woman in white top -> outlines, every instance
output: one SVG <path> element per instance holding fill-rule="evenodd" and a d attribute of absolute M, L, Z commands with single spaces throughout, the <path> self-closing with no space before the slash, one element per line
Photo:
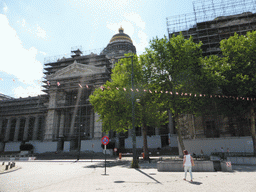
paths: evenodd
<path fill-rule="evenodd" d="M 187 150 L 184 150 L 183 152 L 184 154 L 183 165 L 185 173 L 185 177 L 184 180 L 186 180 L 187 171 L 188 171 L 190 172 L 191 182 L 193 181 L 192 176 L 192 166 L 194 166 L 194 162 L 193 159 L 190 154 L 189 155 Z"/>

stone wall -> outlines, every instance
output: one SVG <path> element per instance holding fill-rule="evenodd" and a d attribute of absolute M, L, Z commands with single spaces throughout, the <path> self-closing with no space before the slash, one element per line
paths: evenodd
<path fill-rule="evenodd" d="M 231 137 L 215 138 L 211 138 L 191 139 L 184 139 L 184 140 L 185 149 L 191 154 L 196 153 L 194 154 L 200 155 L 202 149 L 204 153 L 204 155 L 209 155 L 213 152 L 221 152 L 221 147 L 223 147 L 225 153 L 226 151 L 227 153 L 227 148 L 229 148 L 229 152 L 253 152 L 253 149 L 252 138 L 248 136 L 246 137 Z M 179 155 L 183 155 L 181 149 L 179 144 Z"/>

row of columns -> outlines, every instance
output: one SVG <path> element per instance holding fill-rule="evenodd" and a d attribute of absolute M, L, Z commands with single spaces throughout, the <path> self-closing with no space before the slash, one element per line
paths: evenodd
<path fill-rule="evenodd" d="M 45 140 L 51 140 L 56 138 L 54 137 L 64 137 L 65 132 L 64 129 L 67 128 L 66 122 L 67 115 L 64 110 L 59 113 L 55 110 L 54 109 L 48 111 L 47 124 L 46 129 L 47 131 L 45 136 Z M 90 117 L 90 125 L 89 129 L 90 137 L 93 138 L 98 133 L 95 133 L 94 124 L 95 124 L 94 120 L 94 116 L 93 112 L 91 112 Z M 71 138 L 74 134 L 75 130 L 75 127 L 70 125 L 70 129 L 68 134 L 70 137 Z M 71 117 L 70 121 L 74 121 L 74 122 L 71 122 L 71 124 L 75 122 L 75 117 Z"/>
<path fill-rule="evenodd" d="M 20 130 L 20 125 L 21 119 L 25 117 L 26 118 L 25 123 L 24 129 L 23 140 L 22 138 L 23 141 L 28 139 L 29 123 L 29 121 L 32 116 L 25 116 L 21 117 L 17 117 L 16 120 L 15 128 L 14 137 L 13 141 L 18 141 L 19 134 Z M 14 118 L 12 117 L 8 117 L 7 120 L 7 124 L 5 132 L 4 139 L 5 142 L 9 141 L 10 136 L 11 132 L 11 123 Z M 33 117 L 35 117 L 35 121 L 33 127 L 33 133 L 32 140 L 36 140 L 38 135 L 39 119 L 39 115 L 37 115 Z M 1 130 L 4 129 L 3 124 L 4 119 L 0 119 L 0 133 L 4 132 Z"/>

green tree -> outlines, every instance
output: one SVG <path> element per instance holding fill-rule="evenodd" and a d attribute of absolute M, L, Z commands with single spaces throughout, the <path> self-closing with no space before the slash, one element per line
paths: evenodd
<path fill-rule="evenodd" d="M 153 39 L 150 43 L 150 47 L 147 49 L 145 54 L 141 56 L 141 60 L 146 78 L 151 86 L 164 91 L 172 92 L 172 94 L 162 94 L 158 99 L 165 103 L 166 108 L 171 110 L 174 115 L 174 118 L 178 118 L 178 115 L 184 113 L 194 113 L 198 112 L 198 107 L 202 105 L 202 100 L 200 100 L 196 97 L 181 97 L 180 95 L 176 95 L 176 92 L 180 93 L 193 93 L 193 95 L 200 92 L 203 89 L 198 85 L 202 85 L 200 82 L 203 73 L 201 59 L 202 56 L 201 43 L 198 44 L 194 43 L 192 37 L 185 39 L 181 34 L 177 36 L 173 35 L 169 40 L 165 37 L 160 39 L 158 38 Z M 184 146 L 180 128 L 176 126 L 179 140 L 182 150 L 184 150 Z"/>
<path fill-rule="evenodd" d="M 224 95 L 246 98 L 242 100 L 234 102 L 234 100 L 231 100 L 225 104 L 227 107 L 226 111 L 232 111 L 236 112 L 241 115 L 249 111 L 251 118 L 251 131 L 254 149 L 254 153 L 256 157 L 256 147 L 255 124 L 255 114 L 254 110 L 255 106 L 255 101 L 247 101 L 247 97 L 250 98 L 256 98 L 256 31 L 252 31 L 254 32 L 249 32 L 245 35 L 240 35 L 236 34 L 228 39 L 225 39 L 220 42 L 220 47 L 222 51 L 223 56 L 221 65 L 217 66 L 218 70 L 215 71 L 223 77 L 223 81 L 220 83 L 220 87 Z"/>
<path fill-rule="evenodd" d="M 132 100 L 131 69 L 131 58 L 123 58 L 117 63 L 116 63 L 111 76 L 111 82 L 107 81 L 105 85 L 103 85 L 104 91 L 100 88 L 96 89 L 90 97 L 90 101 L 93 106 L 95 111 L 100 115 L 100 119 L 102 122 L 104 133 L 113 130 L 119 132 L 125 132 L 129 129 L 132 129 L 132 105 L 131 98 Z M 167 118 L 166 111 L 162 110 L 164 104 L 156 99 L 157 95 L 149 92 L 150 88 L 150 84 L 148 84 L 148 80 L 144 74 L 143 67 L 138 57 L 135 54 L 133 58 L 134 78 L 134 88 L 133 92 L 135 95 L 135 100 L 140 102 L 135 102 L 135 127 L 142 127 L 143 141 L 143 151 L 145 155 L 145 159 L 149 158 L 148 154 L 147 137 L 147 127 L 160 127 L 160 125 L 166 123 Z M 124 56 L 130 56 L 130 54 Z"/>

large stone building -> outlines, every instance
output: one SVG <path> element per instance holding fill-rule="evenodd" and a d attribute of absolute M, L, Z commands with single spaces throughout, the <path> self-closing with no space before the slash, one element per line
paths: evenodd
<path fill-rule="evenodd" d="M 44 69 L 45 79 L 43 87 L 46 94 L 35 97 L 22 98 L 16 99 L 5 96 L 0 103 L 0 130 L 1 136 L 0 141 L 0 151 L 19 151 L 19 147 L 22 142 L 33 143 L 36 153 L 40 153 L 48 151 L 66 151 L 77 150 L 79 144 L 78 140 L 81 140 L 81 151 L 89 150 L 101 151 L 101 144 L 100 140 L 105 133 L 102 132 L 101 122 L 98 122 L 99 116 L 94 112 L 89 100 L 89 96 L 94 90 L 102 85 L 108 80 L 110 80 L 110 74 L 115 62 L 127 53 L 136 53 L 136 49 L 131 39 L 124 31 L 121 26 L 118 34 L 114 35 L 107 46 L 98 53 L 93 53 L 85 54 L 78 48 L 72 49 L 70 57 L 64 56 L 53 57 L 45 59 L 45 67 Z M 121 134 L 110 132 L 109 135 L 112 140 L 116 142 L 116 147 L 121 147 L 132 148 L 131 141 L 131 133 Z M 148 146 L 151 148 L 161 147 L 161 138 L 159 135 L 159 130 L 154 130 L 149 133 L 152 135 L 158 134 L 157 139 Z M 142 145 L 141 131 L 137 129 L 137 145 L 140 149 Z M 164 145 L 167 145 L 165 136 Z"/>
<path fill-rule="evenodd" d="M 202 50 L 203 56 L 217 55 L 221 56 L 220 41 L 228 38 L 236 33 L 240 35 L 244 35 L 249 31 L 256 30 L 256 0 L 249 0 L 241 1 L 237 0 L 216 2 L 211 0 L 198 0 L 193 2 L 194 13 L 174 16 L 167 18 L 167 26 L 169 38 L 172 38 L 173 35 L 179 35 L 181 32 L 185 39 L 192 37 L 194 42 L 197 43 L 202 42 Z M 177 123 L 182 130 L 185 146 L 188 150 L 198 154 L 203 150 L 207 154 L 220 151 L 221 146 L 226 149 L 229 148 L 231 152 L 239 151 L 252 152 L 252 142 L 250 130 L 250 114 L 244 114 L 244 116 L 233 116 L 227 117 L 218 113 L 216 106 L 206 106 L 211 109 L 211 114 L 205 114 L 204 116 L 196 117 L 191 114 L 181 114 Z"/>

